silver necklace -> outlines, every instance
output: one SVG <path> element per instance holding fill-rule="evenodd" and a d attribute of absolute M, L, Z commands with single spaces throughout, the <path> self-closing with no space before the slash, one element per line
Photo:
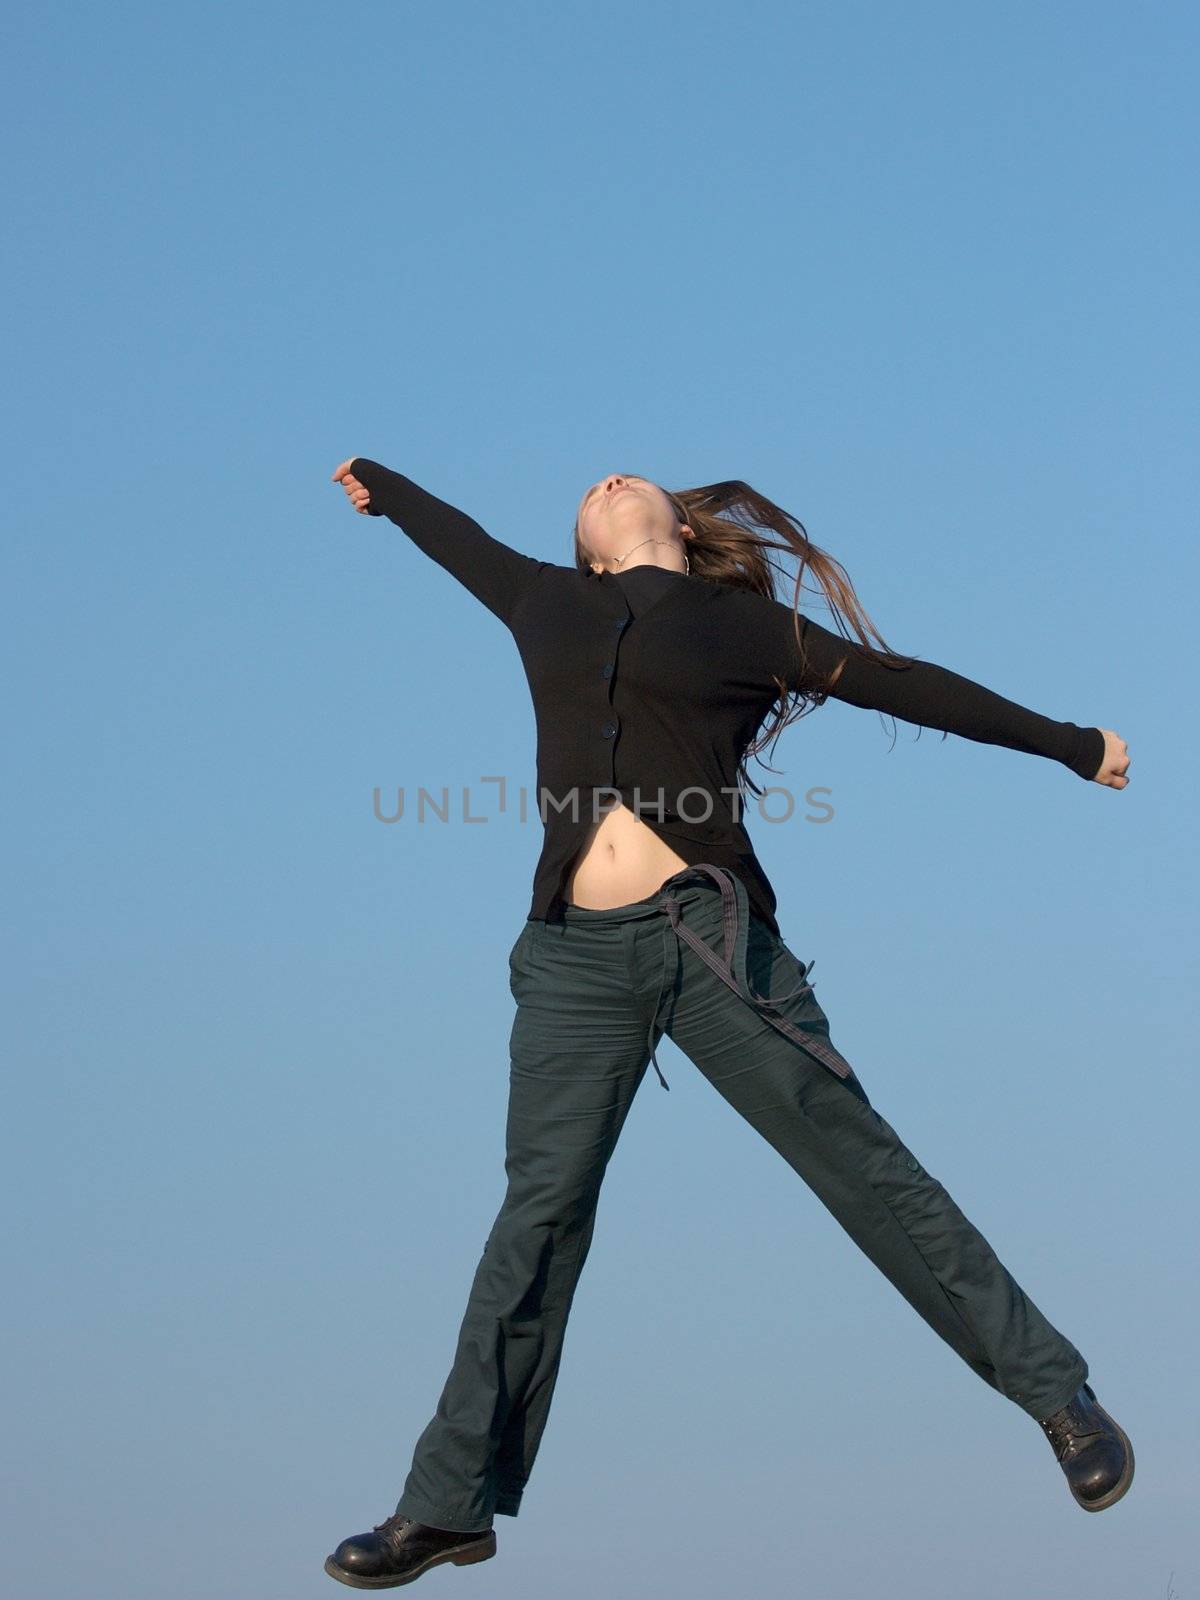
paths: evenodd
<path fill-rule="evenodd" d="M 617 568 L 632 553 L 646 543 L 652 542 L 657 544 L 674 545 L 674 541 L 667 541 L 650 538 L 641 542 L 622 557 L 613 558 Z M 690 561 L 685 547 L 683 551 L 685 563 L 685 575 L 690 575 Z"/>

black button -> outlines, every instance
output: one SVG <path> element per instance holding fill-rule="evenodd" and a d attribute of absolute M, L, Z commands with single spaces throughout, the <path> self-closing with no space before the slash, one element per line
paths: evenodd
<path fill-rule="evenodd" d="M 608 722 L 603 726 L 602 731 L 603 736 L 607 738 L 614 736 L 617 730 L 615 722 Z"/>
<path fill-rule="evenodd" d="M 611 677 L 614 670 L 614 665 L 611 663 L 606 663 L 602 670 L 602 676 L 606 679 Z"/>

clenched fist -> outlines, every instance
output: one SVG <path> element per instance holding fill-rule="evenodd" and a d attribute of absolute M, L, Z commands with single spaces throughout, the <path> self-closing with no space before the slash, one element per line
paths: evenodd
<path fill-rule="evenodd" d="M 1121 789 L 1127 786 L 1130 781 L 1127 774 L 1130 763 L 1127 743 L 1112 730 L 1101 729 L 1105 740 L 1105 752 L 1101 767 L 1092 780 L 1105 785 Z"/>
<path fill-rule="evenodd" d="M 350 472 L 351 464 L 357 457 L 351 457 L 342 463 L 332 475 L 332 481 L 340 481 L 354 509 L 363 514 L 369 514 L 369 491 Z"/>

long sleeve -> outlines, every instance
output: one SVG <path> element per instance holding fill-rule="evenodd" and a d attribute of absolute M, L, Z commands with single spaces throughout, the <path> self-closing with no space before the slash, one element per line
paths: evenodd
<path fill-rule="evenodd" d="M 386 516 L 404 531 L 416 546 L 448 571 L 508 627 L 516 607 L 543 569 L 552 564 L 520 552 L 489 534 L 473 518 L 423 489 L 411 479 L 368 458 L 357 457 L 351 463 L 351 473 L 370 491 L 369 514 Z"/>
<path fill-rule="evenodd" d="M 946 668 L 917 659 L 910 667 L 888 667 L 868 658 L 850 642 L 801 613 L 800 628 L 807 662 L 802 673 L 796 649 L 791 606 L 754 596 L 759 603 L 753 611 L 763 649 L 773 668 L 792 690 L 822 687 L 840 660 L 845 663 L 828 696 L 855 706 L 885 712 L 908 722 L 1059 761 L 1085 781 L 1094 779 L 1104 761 L 1105 741 L 1101 729 L 1048 718 Z"/>

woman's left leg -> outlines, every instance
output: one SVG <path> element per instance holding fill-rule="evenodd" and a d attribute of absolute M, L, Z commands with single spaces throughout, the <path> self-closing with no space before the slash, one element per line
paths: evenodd
<path fill-rule="evenodd" d="M 663 1019 L 666 1032 L 732 1106 L 785 1158 L 858 1245 L 926 1321 L 982 1379 L 1040 1421 L 1074 1397 L 1090 1372 L 1080 1351 L 1046 1319 L 939 1181 L 931 1175 L 872 1105 L 857 1076 L 845 1080 L 780 1032 L 713 974 L 689 946 L 680 941 L 676 981 Z M 781 995 L 801 982 L 798 959 L 759 917 L 751 917 L 746 970 L 758 994 Z M 713 894 L 686 909 L 686 922 L 713 950 L 721 950 L 721 895 Z M 812 992 L 781 1009 L 790 1023 L 828 1040 L 829 1022 Z M 653 968 L 656 930 L 647 930 L 647 965 Z"/>

